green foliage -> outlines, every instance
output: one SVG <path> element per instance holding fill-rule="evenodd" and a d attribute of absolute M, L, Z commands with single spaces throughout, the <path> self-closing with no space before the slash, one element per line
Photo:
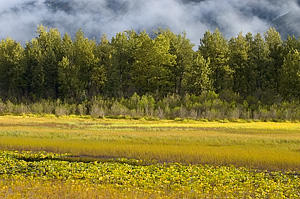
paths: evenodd
<path fill-rule="evenodd" d="M 199 50 L 202 56 L 206 59 L 210 59 L 210 65 L 212 72 L 211 80 L 212 79 L 213 79 L 214 87 L 215 91 L 219 92 L 224 89 L 232 89 L 233 80 L 233 76 L 232 76 L 234 71 L 230 68 L 228 64 L 229 58 L 229 50 L 228 43 L 224 36 L 220 33 L 218 29 L 216 29 L 214 33 L 212 33 L 208 31 L 204 34 L 204 36 L 200 41 L 200 43 Z"/>
<path fill-rule="evenodd" d="M 128 96 L 132 88 L 133 90 L 132 75 L 132 67 L 134 60 L 133 54 L 135 42 L 136 33 L 133 31 L 128 31 L 121 33 L 117 33 L 116 36 L 111 39 L 111 64 L 106 66 L 107 81 L 106 88 L 107 95 L 111 97 L 119 97 Z"/>
<path fill-rule="evenodd" d="M 136 35 L 136 48 L 134 54 L 135 60 L 133 64 L 133 69 L 132 74 L 133 82 L 135 87 L 139 92 L 141 94 L 152 93 L 150 94 L 158 93 L 159 96 L 162 96 L 167 93 L 172 91 L 170 90 L 172 83 L 170 79 L 171 74 L 170 67 L 174 64 L 176 56 L 169 54 L 170 44 L 170 40 L 164 35 L 158 35 L 153 41 L 146 32 L 142 32 L 138 35 Z"/>
<path fill-rule="evenodd" d="M 192 50 L 194 46 L 187 37 L 185 32 L 177 35 L 168 29 L 158 29 L 152 38 L 144 31 L 138 33 L 133 30 L 118 33 L 110 40 L 103 34 L 99 43 L 85 37 L 82 30 L 78 30 L 73 40 L 67 33 L 61 38 L 60 32 L 56 29 L 48 28 L 41 25 L 36 29 L 37 37 L 26 43 L 24 49 L 20 44 L 9 38 L 0 41 L 0 97 L 4 102 L 8 100 L 19 108 L 7 109 L 6 113 L 34 112 L 39 114 L 46 113 L 61 115 L 75 113 L 82 115 L 91 114 L 95 117 L 103 117 L 109 113 L 113 117 L 116 113 L 133 117 L 147 117 L 170 118 L 181 117 L 198 119 L 208 117 L 212 119 L 221 119 L 233 117 L 254 118 L 254 114 L 259 113 L 259 106 L 263 105 L 268 110 L 275 105 L 279 107 L 284 101 L 297 104 L 300 96 L 299 77 L 299 60 L 300 40 L 290 36 L 283 42 L 279 33 L 273 28 L 269 29 L 263 37 L 259 34 L 253 35 L 248 32 L 245 36 L 240 33 L 235 37 L 228 40 L 217 29 L 212 33 L 208 30 L 201 39 L 199 47 L 197 51 Z M 46 111 L 44 101 L 53 102 L 60 98 L 65 106 L 58 108 L 53 104 Z M 210 100 L 210 94 L 214 91 L 219 96 Z M 92 100 L 96 98 L 105 101 L 104 105 Z M 244 101 L 248 103 L 246 107 Z"/>
<path fill-rule="evenodd" d="M 229 63 L 230 67 L 234 70 L 234 81 L 233 90 L 238 93 L 239 93 L 244 96 L 250 93 L 249 91 L 251 86 L 248 84 L 252 82 L 247 78 L 252 75 L 248 73 L 252 71 L 249 67 L 249 61 L 248 63 L 249 58 L 248 53 L 250 50 L 250 45 L 242 34 L 243 33 L 239 33 L 239 34 L 236 38 L 232 38 L 229 42 L 230 56 Z"/>
<path fill-rule="evenodd" d="M 285 99 L 299 99 L 300 95 L 300 54 L 297 49 L 292 51 L 290 51 L 284 60 L 284 64 L 282 66 L 280 73 L 280 81 L 281 79 L 280 86 L 280 92 Z"/>
<path fill-rule="evenodd" d="M 116 160 L 124 164 L 113 162 L 88 162 L 90 163 L 62 161 L 69 154 L 57 154 L 41 152 L 37 153 L 27 152 L 17 152 L 2 151 L 0 154 L 0 164 L 1 166 L 0 177 L 6 181 L 12 180 L 23 181 L 40 179 L 45 181 L 58 180 L 73 182 L 80 182 L 84 184 L 109 185 L 122 190 L 142 189 L 146 192 L 158 194 L 176 194 L 172 196 L 195 198 L 193 197 L 205 197 L 209 196 L 214 197 L 238 198 L 243 197 L 268 198 L 296 198 L 300 196 L 299 187 L 299 177 L 296 172 L 292 172 L 284 174 L 281 172 L 265 172 L 240 168 L 220 166 L 198 165 L 183 165 L 179 163 L 165 164 L 156 164 L 145 166 L 130 164 L 143 164 L 143 160 L 134 160 L 122 159 Z"/>
<path fill-rule="evenodd" d="M 270 28 L 265 34 L 265 40 L 267 47 L 268 45 L 269 52 L 268 57 L 268 61 L 266 66 L 266 70 L 265 74 L 266 74 L 265 78 L 267 82 L 266 83 L 266 88 L 271 91 L 274 91 L 278 93 L 279 89 L 279 78 L 280 74 L 279 74 L 281 67 L 283 63 L 283 56 L 282 52 L 283 50 L 282 45 L 283 47 L 283 42 L 280 35 L 275 29 L 276 28 Z"/>
<path fill-rule="evenodd" d="M 0 43 L 0 94 L 3 99 L 10 99 L 19 98 L 25 94 L 26 86 L 26 79 L 25 75 L 26 69 L 24 49 L 22 48 L 21 44 L 16 42 L 9 38 L 5 40 L 1 40 Z"/>
<path fill-rule="evenodd" d="M 250 46 L 250 48 L 248 54 L 249 58 L 248 63 L 248 69 L 250 69 L 246 71 L 246 76 L 248 80 L 248 84 L 249 86 L 247 95 L 252 95 L 256 94 L 260 91 L 265 90 L 263 91 L 268 92 L 267 87 L 268 84 L 267 81 L 266 75 L 267 77 L 266 68 L 268 57 L 269 50 L 264 40 L 260 34 L 258 33 L 253 38 L 252 34 L 247 34 L 246 37 L 247 41 Z"/>
<path fill-rule="evenodd" d="M 185 75 L 185 79 L 186 89 L 190 94 L 194 94 L 199 95 L 204 92 L 212 91 L 213 89 L 213 80 L 211 79 L 212 71 L 210 67 L 210 62 L 209 58 L 207 61 L 199 54 L 201 53 L 195 53 L 194 63 L 192 65 L 186 72 Z"/>
<path fill-rule="evenodd" d="M 36 32 L 39 36 L 26 44 L 25 52 L 27 64 L 27 71 L 26 75 L 28 79 L 28 92 L 31 96 L 33 100 L 48 99 L 56 99 L 57 95 L 58 87 L 58 63 L 62 60 L 61 37 L 59 31 L 56 29 L 51 29 L 47 32 L 47 28 L 41 25 L 38 28 Z"/>
<path fill-rule="evenodd" d="M 159 35 L 163 35 L 165 37 L 169 40 L 170 46 L 169 53 L 175 57 L 175 59 L 171 65 L 170 64 L 169 68 L 171 72 L 170 77 L 171 75 L 171 81 L 174 88 L 174 89 L 170 90 L 176 94 L 182 95 L 185 90 L 187 89 L 187 85 L 185 85 L 186 77 L 185 78 L 185 73 L 192 67 L 194 58 L 193 59 L 194 53 L 193 48 L 194 46 L 186 36 L 186 33 L 184 32 L 181 34 L 175 34 L 168 29 L 165 30 L 159 29 L 160 30 L 156 33 L 159 37 Z"/>

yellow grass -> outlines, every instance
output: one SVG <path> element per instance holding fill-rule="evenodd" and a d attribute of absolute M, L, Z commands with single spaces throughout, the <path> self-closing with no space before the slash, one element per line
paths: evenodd
<path fill-rule="evenodd" d="M 175 162 L 199 164 L 227 165 L 244 166 L 254 168 L 277 170 L 300 170 L 300 123 L 281 123 L 267 122 L 231 123 L 184 121 L 180 122 L 172 121 L 119 120 L 105 119 L 86 119 L 75 117 L 65 117 L 61 118 L 49 117 L 7 116 L 1 116 L 0 121 L 0 149 L 21 150 L 43 150 L 63 153 L 67 152 L 77 156 L 86 156 L 96 158 L 114 158 L 123 157 L 150 160 L 154 159 L 159 162 Z"/>
<path fill-rule="evenodd" d="M 63 199 L 67 198 L 78 199 L 99 199 L 103 198 L 108 199 L 117 199 L 121 198 L 125 199 L 140 198 L 158 198 L 158 194 L 153 194 L 147 193 L 142 190 L 119 190 L 115 188 L 111 185 L 95 185 L 82 182 L 83 181 L 77 182 L 68 182 L 57 180 L 49 180 L 23 179 L 15 180 L 7 179 L 5 181 L 0 179 L 0 198 L 5 199 L 18 199 L 22 198 L 27 199 L 45 199 L 43 198 L 52 199 Z M 162 198 L 174 198 L 166 195 Z"/>

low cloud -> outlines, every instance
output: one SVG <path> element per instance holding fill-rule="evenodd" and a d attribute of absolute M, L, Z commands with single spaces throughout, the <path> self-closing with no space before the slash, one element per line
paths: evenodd
<path fill-rule="evenodd" d="M 277 17 L 282 15 L 288 12 L 299 8 L 297 1 L 269 0 L 199 0 L 201 1 L 173 0 L 76 0 L 11 0 L 9 1 L 0 1 L 0 15 L 1 19 L 0 24 L 0 38 L 10 37 L 23 43 L 36 37 L 36 28 L 38 24 L 43 24 L 49 27 L 54 27 L 59 29 L 62 34 L 66 32 L 73 36 L 80 27 L 89 38 L 94 38 L 99 39 L 104 32 L 110 38 L 118 32 L 131 29 L 138 31 L 144 30 L 151 32 L 159 27 L 168 28 L 177 33 L 186 31 L 187 35 L 195 45 L 198 45 L 200 39 L 207 30 L 213 31 L 218 27 L 227 38 L 237 35 L 241 31 L 244 33 L 250 32 L 255 33 L 264 33 L 271 25 L 271 21 Z"/>

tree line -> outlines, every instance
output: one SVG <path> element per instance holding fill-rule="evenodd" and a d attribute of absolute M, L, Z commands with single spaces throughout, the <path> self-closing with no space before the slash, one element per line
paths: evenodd
<path fill-rule="evenodd" d="M 262 35 L 249 33 L 245 35 L 241 33 L 227 40 L 217 28 L 214 32 L 207 31 L 201 39 L 197 50 L 193 50 L 194 44 L 186 37 L 186 33 L 176 34 L 168 29 L 158 29 L 152 37 L 144 31 L 138 33 L 133 30 L 125 31 L 117 34 L 109 40 L 104 34 L 98 43 L 95 39 L 86 38 L 82 30 L 78 30 L 73 39 L 66 33 L 63 37 L 57 29 L 48 28 L 41 25 L 36 29 L 37 37 L 33 39 L 24 46 L 10 38 L 2 39 L 0 43 L 0 97 L 4 102 L 23 103 L 37 103 L 43 100 L 55 101 L 59 99 L 65 103 L 74 104 L 80 104 L 97 99 L 105 99 L 109 101 L 130 99 L 134 96 L 152 96 L 156 104 L 171 96 L 178 96 L 182 105 L 184 100 L 189 96 L 199 97 L 214 94 L 222 103 L 235 101 L 241 107 L 246 103 L 253 115 L 261 106 L 277 106 L 283 103 L 297 103 L 300 96 L 300 40 L 294 37 L 288 36 L 287 40 L 282 40 L 280 34 L 272 27 Z"/>

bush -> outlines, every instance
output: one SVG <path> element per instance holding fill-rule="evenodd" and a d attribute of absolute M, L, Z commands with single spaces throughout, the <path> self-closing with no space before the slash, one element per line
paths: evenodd
<path fill-rule="evenodd" d="M 26 114 L 30 113 L 29 107 L 26 105 L 22 103 L 18 105 L 15 105 L 14 112 L 16 114 L 23 115 L 21 114 Z"/>
<path fill-rule="evenodd" d="M 13 114 L 14 112 L 14 104 L 8 100 L 6 103 L 6 106 L 5 113 L 9 114 Z"/>
<path fill-rule="evenodd" d="M 86 115 L 87 115 L 87 106 L 86 108 L 85 104 L 80 104 L 77 106 L 77 110 L 76 113 L 81 116 Z"/>
<path fill-rule="evenodd" d="M 32 105 L 30 108 L 30 112 L 34 114 L 39 114 L 40 115 L 44 113 L 44 108 L 42 107 L 44 107 L 42 103 L 38 102 L 37 102 L 33 104 Z"/>
<path fill-rule="evenodd" d="M 101 117 L 101 118 L 105 117 L 105 112 L 98 104 L 94 103 L 91 108 L 90 112 L 90 116 L 94 118 L 98 118 Z"/>
<path fill-rule="evenodd" d="M 59 105 L 56 107 L 55 108 L 55 115 L 59 117 L 60 116 L 65 116 L 69 115 L 70 112 L 69 109 L 68 105 L 64 104 L 65 105 Z"/>
<path fill-rule="evenodd" d="M 0 114 L 5 114 L 6 108 L 6 104 L 4 103 L 0 100 Z"/>
<path fill-rule="evenodd" d="M 252 96 L 248 96 L 246 100 L 240 102 L 232 100 L 240 98 L 237 94 L 232 97 L 224 93 L 220 96 L 213 92 L 205 92 L 199 96 L 191 95 L 185 95 L 182 99 L 177 95 L 173 94 L 167 96 L 161 100 L 157 101 L 150 95 L 139 96 L 135 93 L 131 98 L 111 99 L 104 99 L 100 97 L 95 97 L 90 101 L 85 101 L 80 104 L 70 104 L 64 103 L 58 99 L 55 101 L 44 100 L 30 104 L 14 104 L 10 101 L 4 102 L 0 100 L 0 114 L 37 114 L 41 115 L 50 114 L 54 114 L 57 116 L 71 115 L 69 114 L 84 116 L 90 115 L 90 117 L 96 118 L 109 116 L 113 118 L 146 118 L 173 119 L 177 118 L 198 120 L 201 119 L 230 121 L 249 120 L 278 121 L 289 120 L 296 121 L 300 119 L 300 104 L 298 101 L 294 102 L 287 102 L 277 103 L 270 105 L 263 105 L 259 98 Z"/>
<path fill-rule="evenodd" d="M 131 113 L 129 109 L 128 109 L 117 101 L 115 101 L 112 105 L 109 111 L 109 114 L 107 115 L 114 116 L 127 115 L 131 115 L 129 114 Z"/>
<path fill-rule="evenodd" d="M 54 114 L 55 112 L 55 103 L 47 100 L 47 101 L 45 100 L 41 102 L 41 104 L 43 108 L 43 114 Z"/>

